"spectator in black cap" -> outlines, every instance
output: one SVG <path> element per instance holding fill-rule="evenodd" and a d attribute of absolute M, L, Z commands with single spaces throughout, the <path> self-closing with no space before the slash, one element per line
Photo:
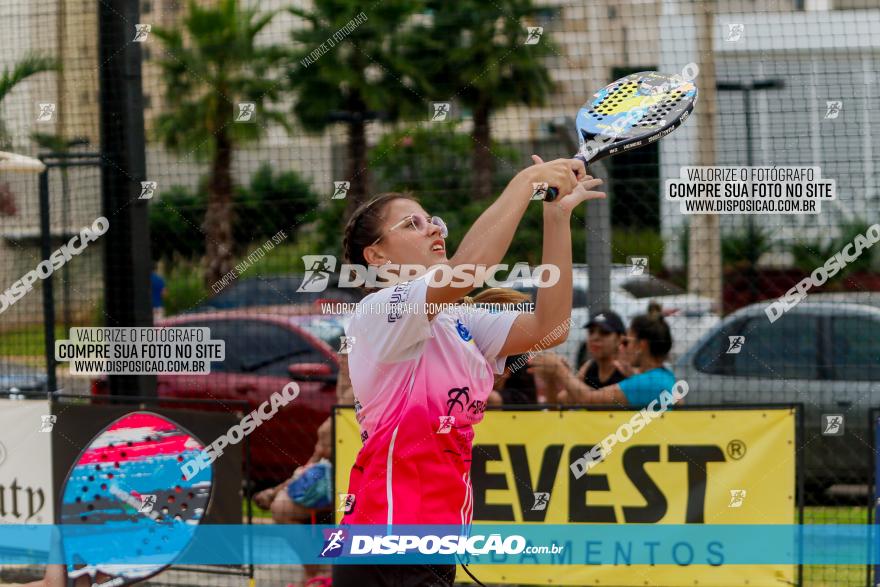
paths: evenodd
<path fill-rule="evenodd" d="M 627 369 L 621 368 L 627 378 L 618 383 L 595 389 L 572 377 L 566 376 L 570 371 L 557 361 L 555 365 L 548 363 L 545 375 L 554 380 L 553 385 L 560 385 L 565 391 L 560 391 L 557 397 L 564 402 L 643 407 L 660 398 L 663 391 L 671 391 L 676 381 L 673 373 L 665 363 L 672 345 L 671 332 L 664 319 L 664 314 L 659 304 L 650 302 L 647 313 L 633 318 L 626 336 L 622 339 L 622 357 L 621 366 L 630 365 L 639 371 L 630 377 Z"/>
<path fill-rule="evenodd" d="M 584 327 L 588 329 L 587 347 L 591 358 L 584 363 L 577 372 L 576 380 L 592 390 L 617 384 L 631 374 L 631 370 L 627 369 L 618 359 L 620 349 L 626 330 L 623 320 L 616 312 L 605 310 L 594 314 Z M 529 371 L 542 380 L 545 389 L 561 389 L 555 396 L 556 402 L 565 403 L 569 401 L 567 388 L 574 377 L 568 364 L 563 357 L 552 353 L 543 353 L 531 362 Z"/>
<path fill-rule="evenodd" d="M 622 338 L 626 333 L 624 322 L 618 314 L 609 310 L 594 314 L 584 327 L 588 329 L 587 347 L 591 358 L 580 367 L 577 377 L 593 389 L 597 389 L 618 383 L 629 375 L 625 370 L 618 359 Z"/>

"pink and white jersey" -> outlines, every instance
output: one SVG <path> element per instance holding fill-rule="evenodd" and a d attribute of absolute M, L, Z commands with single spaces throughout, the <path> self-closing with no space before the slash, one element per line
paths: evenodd
<path fill-rule="evenodd" d="M 460 306 L 442 311 L 429 321 L 424 310 L 430 272 L 420 278 L 365 296 L 345 332 L 354 339 L 348 360 L 363 444 L 351 471 L 348 492 L 354 495 L 353 509 L 342 519 L 344 524 L 470 524 L 473 500 L 469 476 L 474 424 L 481 421 L 494 380 L 493 372 L 502 374 L 505 358 L 498 355 L 519 312 L 509 311 L 493 312 L 471 306 Z"/>

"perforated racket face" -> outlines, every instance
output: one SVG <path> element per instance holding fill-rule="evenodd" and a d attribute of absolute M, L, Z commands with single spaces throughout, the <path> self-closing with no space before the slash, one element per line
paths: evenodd
<path fill-rule="evenodd" d="M 119 418 L 102 431 L 81 454 L 69 473 L 62 490 L 61 525 L 86 525 L 94 527 L 94 531 L 65 533 L 64 548 L 69 578 L 90 574 L 94 585 L 96 572 L 111 576 L 98 584 L 127 585 L 154 575 L 174 562 L 189 543 L 209 504 L 213 480 L 212 468 L 203 469 L 190 480 L 185 479 L 181 469 L 183 463 L 196 457 L 205 446 L 191 434 L 166 418 L 150 412 L 135 412 Z M 147 564 L 104 564 L 108 553 L 136 556 Z"/>
<path fill-rule="evenodd" d="M 602 153 L 596 153 L 591 159 L 598 159 L 603 154 L 612 154 L 615 145 L 638 140 L 678 125 L 692 109 L 697 96 L 697 87 L 691 82 L 684 81 L 656 72 L 640 72 L 621 78 L 599 91 L 580 109 L 577 119 L 577 126 L 583 146 L 591 141 L 599 146 Z"/>

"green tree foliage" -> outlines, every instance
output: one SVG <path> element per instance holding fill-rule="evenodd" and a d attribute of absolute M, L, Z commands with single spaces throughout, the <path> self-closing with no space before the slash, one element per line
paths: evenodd
<path fill-rule="evenodd" d="M 476 199 L 473 190 L 471 159 L 473 143 L 469 135 L 455 131 L 454 124 L 438 124 L 422 127 L 410 127 L 384 136 L 369 153 L 369 164 L 374 173 L 376 186 L 375 193 L 386 191 L 412 191 L 428 212 L 443 217 L 449 227 L 448 250 L 454 251 L 472 224 L 486 208 L 487 202 Z M 505 259 L 510 264 L 518 262 L 540 263 L 543 226 L 542 206 L 538 201 L 529 205 Z M 344 201 L 332 201 L 319 213 L 316 251 L 341 257 L 342 226 L 338 223 L 345 206 Z M 493 194 L 497 196 L 517 172 L 528 163 L 514 148 L 493 142 L 492 149 L 498 158 L 492 185 Z M 576 230 L 573 234 L 576 261 L 583 261 L 583 230 Z M 584 222 L 580 214 L 573 222 Z"/>
<path fill-rule="evenodd" d="M 262 243 L 283 229 L 288 236 L 287 241 L 294 242 L 298 228 L 317 205 L 318 197 L 296 172 L 288 171 L 275 174 L 270 164 L 264 163 L 254 174 L 249 185 L 238 188 L 235 192 L 233 204 L 236 211 L 232 229 L 236 246 L 232 257 L 248 252 L 257 243 Z M 171 187 L 150 203 L 151 240 L 154 259 L 175 260 L 194 260 L 205 253 L 205 238 L 200 228 L 204 222 L 208 198 L 206 177 L 201 183 L 201 187 L 195 191 L 179 186 Z"/>
<path fill-rule="evenodd" d="M 238 0 L 221 0 L 206 7 L 190 0 L 187 14 L 177 29 L 154 27 L 153 32 L 164 44 L 164 53 L 158 61 L 163 76 L 167 107 L 156 120 L 156 133 L 165 146 L 183 155 L 193 154 L 210 162 L 204 230 L 206 264 L 204 277 L 207 284 L 213 283 L 232 268 L 235 245 L 233 206 L 234 185 L 232 167 L 234 151 L 239 146 L 262 138 L 271 121 L 289 129 L 286 116 L 269 106 L 280 98 L 279 79 L 285 53 L 279 46 L 258 44 L 255 37 L 269 24 L 275 13 L 262 14 L 239 5 Z M 254 122 L 236 122 L 242 102 L 255 105 Z"/>
<path fill-rule="evenodd" d="M 722 237 L 721 244 L 722 261 L 725 267 L 734 267 L 752 270 L 756 268 L 760 258 L 772 249 L 772 236 L 769 231 L 758 226 L 753 221 L 749 220 L 744 228 L 738 232 Z"/>
<path fill-rule="evenodd" d="M 236 243 L 249 243 L 269 238 L 283 228 L 290 239 L 318 205 L 318 196 L 301 176 L 292 171 L 275 174 L 270 164 L 265 163 L 252 175 L 248 188 L 239 188 L 235 196 L 237 218 L 233 230 Z"/>
<path fill-rule="evenodd" d="M 56 59 L 38 54 L 30 54 L 14 64 L 11 68 L 4 69 L 0 75 L 0 105 L 17 85 L 34 75 L 45 72 L 60 70 L 60 64 Z M 0 119 L 0 147 L 8 148 L 10 141 L 4 122 Z"/>
<path fill-rule="evenodd" d="M 311 9 L 289 8 L 290 12 L 306 20 L 307 26 L 291 33 L 296 48 L 292 53 L 287 76 L 290 88 L 296 91 L 297 97 L 293 112 L 308 132 L 322 132 L 330 125 L 341 122 L 347 125 L 347 170 L 345 178 L 351 183 L 346 200 L 349 213 L 363 201 L 369 191 L 367 158 L 366 123 L 377 118 L 388 121 L 396 120 L 403 116 L 426 116 L 429 106 L 413 79 L 404 73 L 401 40 L 420 3 L 413 0 L 385 0 L 371 4 L 367 12 L 362 12 L 367 5 L 355 0 L 313 0 Z M 358 23 L 346 28 L 350 22 Z"/>
<path fill-rule="evenodd" d="M 825 261 L 839 252 L 859 235 L 864 235 L 871 223 L 860 221 L 853 221 L 843 225 L 838 236 L 793 244 L 788 248 L 793 257 L 793 266 L 806 273 L 811 273 L 818 267 L 824 265 Z M 851 274 L 870 270 L 873 264 L 873 260 L 876 254 L 872 248 L 864 251 L 856 260 L 847 263 L 846 267 L 842 268 L 829 284 L 832 288 L 844 277 Z"/>
<path fill-rule="evenodd" d="M 150 201 L 149 210 L 151 249 L 154 260 L 179 261 L 203 257 L 205 249 L 205 237 L 200 227 L 204 219 L 206 196 L 199 191 L 194 192 L 184 186 L 172 186 Z"/>
<path fill-rule="evenodd" d="M 543 58 L 559 53 L 545 30 L 538 38 L 529 38 L 528 30 L 539 10 L 530 0 L 460 0 L 453 2 L 442 0 L 424 0 L 426 16 L 410 34 L 404 46 L 411 74 L 433 101 L 454 100 L 457 104 L 471 111 L 473 118 L 473 148 L 471 157 L 473 192 L 477 198 L 486 199 L 493 195 L 492 180 L 496 159 L 491 147 L 491 114 L 505 107 L 515 105 L 538 106 L 544 104 L 554 87 Z"/>

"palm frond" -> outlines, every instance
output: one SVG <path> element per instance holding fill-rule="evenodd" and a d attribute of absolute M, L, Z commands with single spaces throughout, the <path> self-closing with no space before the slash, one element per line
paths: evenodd
<path fill-rule="evenodd" d="M 254 102 L 259 116 L 265 120 L 278 120 L 272 113 L 270 104 L 279 99 L 281 69 L 288 58 L 288 50 L 282 46 L 257 44 L 256 37 L 271 21 L 278 11 L 265 12 L 244 8 L 239 0 L 223 0 L 214 4 L 201 6 L 190 0 L 187 14 L 176 29 L 159 29 L 157 36 L 163 44 L 163 55 L 156 62 L 161 70 L 166 89 L 166 97 L 173 106 L 159 117 L 154 128 L 155 136 L 172 150 L 201 158 L 211 157 L 215 151 L 217 133 L 221 131 L 235 145 L 256 141 L 265 133 L 265 125 L 237 124 L 233 122 L 235 103 Z"/>
<path fill-rule="evenodd" d="M 30 54 L 19 61 L 10 69 L 5 69 L 0 76 L 0 103 L 7 96 L 15 86 L 31 76 L 44 72 L 60 70 L 60 63 L 55 58 L 34 54 Z"/>

